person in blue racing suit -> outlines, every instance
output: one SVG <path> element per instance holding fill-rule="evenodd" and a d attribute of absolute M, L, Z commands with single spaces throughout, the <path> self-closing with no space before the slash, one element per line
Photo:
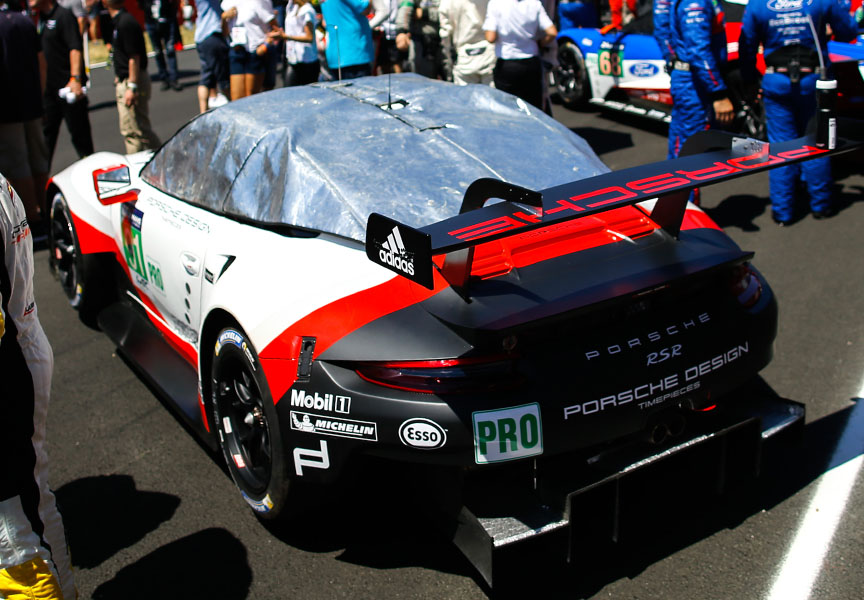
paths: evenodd
<path fill-rule="evenodd" d="M 766 68 L 762 88 L 769 142 L 773 143 L 795 139 L 802 136 L 816 110 L 815 94 L 819 63 L 814 37 L 807 19 L 809 15 L 816 30 L 823 56 L 828 57 L 826 25 L 830 25 L 836 40 L 843 41 L 853 40 L 858 30 L 850 12 L 850 0 L 750 0 L 744 15 L 739 45 L 742 76 L 747 80 L 756 81 L 756 56 L 759 45 L 763 45 Z M 783 227 L 795 219 L 795 190 L 799 175 L 803 175 L 810 197 L 810 208 L 815 219 L 826 218 L 836 214 L 831 195 L 832 181 L 829 158 L 824 158 L 772 170 L 769 176 L 773 220 Z"/>
<path fill-rule="evenodd" d="M 718 0 L 661 0 L 655 7 L 655 36 L 671 67 L 671 90 L 673 105 L 669 134 L 668 158 L 676 158 L 687 138 L 695 133 L 717 125 L 731 124 L 734 112 L 721 72 L 726 62 L 726 42 L 724 16 Z"/>

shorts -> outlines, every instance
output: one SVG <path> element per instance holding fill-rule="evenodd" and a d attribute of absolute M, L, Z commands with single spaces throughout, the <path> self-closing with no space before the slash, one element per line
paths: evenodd
<path fill-rule="evenodd" d="M 8 123 L 0 123 L 0 172 L 6 177 L 12 179 L 20 179 L 48 173 L 50 164 L 49 152 L 44 136 L 41 117 L 29 121 Z"/>
<path fill-rule="evenodd" d="M 253 52 L 248 52 L 244 46 L 234 46 L 230 48 L 229 56 L 230 62 L 230 76 L 247 74 L 256 75 L 264 74 L 266 66 L 266 55 L 260 56 Z"/>
<path fill-rule="evenodd" d="M 390 40 L 385 38 L 381 40 L 378 61 L 378 65 L 388 65 L 401 64 L 409 59 L 409 55 L 408 51 L 402 51 L 398 50 L 395 39 Z"/>
<path fill-rule="evenodd" d="M 200 85 L 212 89 L 219 87 L 224 88 L 228 87 L 229 74 L 228 70 L 229 60 L 229 45 L 220 33 L 214 33 L 196 45 L 201 65 Z"/>

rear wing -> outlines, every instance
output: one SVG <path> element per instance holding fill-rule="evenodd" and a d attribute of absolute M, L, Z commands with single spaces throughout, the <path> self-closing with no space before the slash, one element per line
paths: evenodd
<path fill-rule="evenodd" d="M 478 244 L 658 198 L 649 217 L 674 238 L 678 237 L 690 190 L 696 188 L 803 161 L 847 152 L 864 145 L 863 121 L 838 120 L 838 131 L 851 137 L 838 137 L 834 148 L 819 148 L 813 135 L 781 143 L 771 144 L 718 131 L 703 131 L 688 139 L 679 158 L 616 171 L 538 191 L 530 190 L 495 179 L 478 179 L 467 188 L 459 215 L 416 229 L 376 213 L 369 215 L 366 236 L 366 253 L 370 260 L 429 289 L 434 289 L 433 269 L 437 268 L 432 256 L 447 255 L 440 273 L 452 286 L 462 291 L 467 285 L 473 259 L 473 248 Z M 498 198 L 504 202 L 483 206 L 489 198 Z"/>

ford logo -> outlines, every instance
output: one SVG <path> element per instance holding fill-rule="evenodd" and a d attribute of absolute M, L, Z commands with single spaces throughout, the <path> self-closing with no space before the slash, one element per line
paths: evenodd
<path fill-rule="evenodd" d="M 631 74 L 637 77 L 650 77 L 656 75 L 659 71 L 659 67 L 651 63 L 643 62 L 632 64 L 629 68 Z"/>
<path fill-rule="evenodd" d="M 399 427 L 399 436 L 402 443 L 408 446 L 420 449 L 436 449 L 444 446 L 446 442 L 446 432 L 441 426 L 430 420 L 422 418 L 415 418 L 406 421 Z"/>
<path fill-rule="evenodd" d="M 775 12 L 783 12 L 797 10 L 801 10 L 806 5 L 810 5 L 813 0 L 768 0 L 767 5 L 769 9 Z"/>

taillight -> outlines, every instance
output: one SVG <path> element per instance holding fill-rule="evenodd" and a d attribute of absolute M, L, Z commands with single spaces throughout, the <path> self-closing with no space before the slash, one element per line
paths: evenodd
<path fill-rule="evenodd" d="M 523 382 L 523 377 L 516 371 L 515 356 L 476 357 L 436 360 L 412 361 L 387 361 L 362 363 L 354 366 L 356 373 L 365 380 L 383 386 L 409 391 L 433 394 L 460 394 L 502 390 L 515 387 Z"/>
<path fill-rule="evenodd" d="M 749 308 L 755 305 L 761 297 L 762 293 L 762 286 L 759 278 L 753 271 L 748 262 L 735 267 L 732 272 L 731 281 L 731 289 L 740 304 L 745 308 Z"/>

